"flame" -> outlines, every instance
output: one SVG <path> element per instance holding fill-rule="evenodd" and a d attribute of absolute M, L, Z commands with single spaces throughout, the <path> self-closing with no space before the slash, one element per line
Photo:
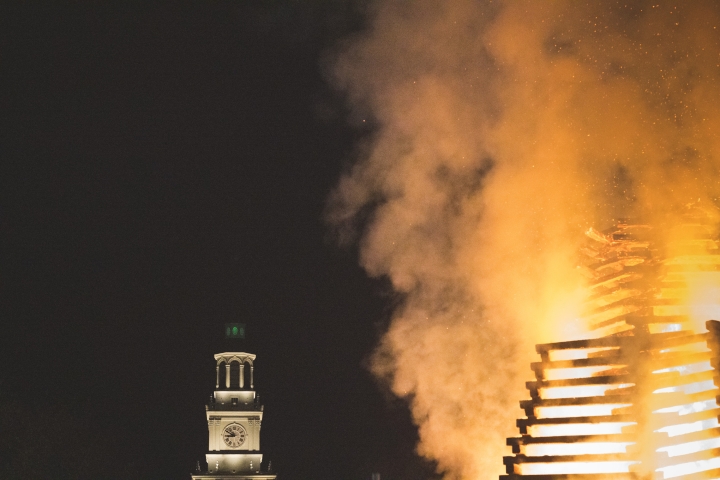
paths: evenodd
<path fill-rule="evenodd" d="M 705 460 L 683 463 L 657 469 L 658 471 L 663 473 L 663 478 L 666 479 L 673 478 L 705 471 L 720 468 L 720 456 L 709 460 Z"/>
<path fill-rule="evenodd" d="M 544 456 L 567 455 L 602 454 L 608 454 L 625 453 L 627 448 L 633 444 L 630 442 L 590 442 L 586 443 L 562 444 L 550 444 L 532 445 L 526 446 L 522 452 L 529 456 L 539 457 Z"/>
<path fill-rule="evenodd" d="M 666 447 L 662 447 L 657 449 L 658 452 L 667 452 L 670 457 L 673 457 L 697 452 L 713 448 L 720 448 L 720 438 L 716 438 L 709 440 L 704 440 L 685 443 Z M 674 436 L 669 431 L 668 436 Z M 675 434 L 680 435 L 679 431 Z"/>
<path fill-rule="evenodd" d="M 616 403 L 618 404 L 589 405 L 585 406 L 542 407 L 536 408 L 535 413 L 538 418 L 563 418 L 582 417 L 605 416 L 612 415 L 612 412 L 616 409 L 629 406 L 630 404 Z"/>
<path fill-rule="evenodd" d="M 633 302 L 643 291 L 619 288 L 602 280 L 601 294 L 592 296 L 588 308 L 597 328 L 612 327 L 626 336 L 608 336 L 574 342 L 537 345 L 543 361 L 532 365 L 538 381 L 527 383 L 534 400 L 522 404 L 529 417 L 521 421 L 524 437 L 508 440 L 517 445 L 520 456 L 509 457 L 508 473 L 515 476 L 536 475 L 637 474 L 642 476 L 653 472 L 657 478 L 667 479 L 692 475 L 715 475 L 711 472 L 720 467 L 720 433 L 717 376 L 706 339 L 709 334 L 694 335 L 688 327 L 701 332 L 696 326 L 720 307 L 720 276 L 713 270 L 720 265 L 720 254 L 688 255 L 676 254 L 664 261 L 665 275 L 659 278 L 661 285 L 652 301 L 671 306 L 675 310 L 654 309 L 654 317 L 647 317 L 647 334 L 633 332 L 635 326 L 626 324 L 625 312 L 612 307 L 617 302 Z M 590 237 L 607 248 L 622 249 L 622 244 L 596 231 L 591 231 Z M 587 278 L 605 278 L 607 263 Z M 649 370 L 642 375 L 638 365 L 643 365 L 642 355 L 646 356 Z M 640 265 L 635 261 L 626 263 L 612 275 L 622 275 L 624 267 Z M 598 324 L 597 310 L 602 311 L 607 325 Z M 668 321 L 660 313 L 685 316 Z M 628 403 L 610 401 L 627 397 Z"/>
<path fill-rule="evenodd" d="M 595 367 L 567 368 L 558 368 L 545 371 L 545 375 L 548 380 L 558 380 L 578 378 L 587 378 L 600 375 L 612 369 L 612 366 L 599 366 Z"/>
<path fill-rule="evenodd" d="M 687 313 L 695 326 L 704 324 L 707 319 L 720 319 L 720 271 L 703 272 L 688 272 L 683 274 L 684 280 L 687 284 L 687 289 L 684 295 L 681 300 L 688 305 Z"/>
<path fill-rule="evenodd" d="M 702 256 L 716 246 L 714 237 L 693 238 L 666 232 L 680 223 L 679 206 L 694 202 L 718 218 L 720 125 L 718 55 L 720 51 L 720 5 L 708 0 L 668 4 L 656 2 L 494 1 L 457 0 L 452 2 L 375 0 L 367 10 L 368 28 L 340 46 L 330 75 L 351 102 L 353 120 L 373 127 L 358 148 L 358 159 L 343 177 L 329 200 L 328 217 L 342 242 L 358 240 L 360 263 L 370 276 L 386 278 L 397 299 L 390 324 L 372 360 L 372 369 L 396 395 L 407 399 L 420 436 L 418 453 L 434 461 L 448 479 L 494 478 L 500 471 L 496 461 L 514 419 L 515 398 L 520 398 L 534 343 L 632 333 L 634 327 L 616 319 L 651 313 L 658 317 L 689 315 L 690 321 L 648 325 L 651 334 L 702 331 L 704 319 L 718 318 L 717 262 Z M 638 252 L 652 244 L 663 248 L 673 244 L 690 250 L 663 267 L 680 271 L 688 287 L 672 285 L 671 277 L 648 296 L 648 313 L 638 300 L 637 272 L 645 260 Z M 591 225 L 610 225 L 627 216 L 641 216 L 660 228 L 623 246 L 622 258 L 613 262 L 603 256 L 602 246 L 614 242 L 605 232 L 587 228 Z M 548 370 L 545 380 L 603 376 L 619 366 Z M 603 274 L 590 289 L 592 312 L 582 312 L 581 275 Z M 596 271 L 577 264 L 575 253 L 581 248 L 599 264 Z M 577 233 L 586 230 L 596 245 L 587 247 Z"/>
<path fill-rule="evenodd" d="M 588 474 L 611 473 L 621 473 L 630 471 L 630 467 L 638 462 L 619 462 L 564 462 L 544 463 L 522 464 L 518 473 L 522 475 L 537 475 L 560 474 Z"/>
<path fill-rule="evenodd" d="M 516 457 L 512 472 L 516 475 L 568 475 L 629 473 L 648 468 L 635 453 L 653 444 L 649 468 L 663 479 L 675 478 L 720 468 L 720 459 L 714 451 L 720 448 L 720 426 L 717 415 L 719 408 L 716 398 L 720 391 L 714 382 L 714 369 L 709 360 L 653 369 L 649 379 L 656 384 L 646 403 L 657 406 L 646 421 L 653 427 L 634 440 L 626 440 L 643 428 L 637 421 L 627 420 L 629 409 L 636 408 L 632 403 L 603 403 L 603 397 L 637 389 L 638 385 L 630 383 L 589 384 L 598 374 L 597 368 L 571 368 L 559 379 L 551 375 L 553 363 L 596 358 L 598 354 L 616 353 L 612 348 L 563 349 L 563 343 L 542 347 L 547 354 L 541 376 L 544 380 L 537 389 L 538 402 L 577 401 L 584 399 L 592 402 L 586 405 L 536 406 L 532 409 L 533 416 L 527 418 L 526 437 L 520 437 L 522 457 Z M 672 345 L 659 351 L 666 355 L 698 355 L 709 351 L 702 338 L 690 337 L 686 344 Z M 580 385 L 545 387 L 558 379 L 562 382 L 580 382 Z M 691 402 L 686 401 L 703 394 L 710 398 Z M 614 365 L 604 373 L 621 371 Z M 706 415 L 704 419 L 695 419 L 699 415 Z M 713 377 L 707 378 L 707 372 L 711 372 Z"/>
<path fill-rule="evenodd" d="M 581 386 L 563 387 L 541 388 L 540 391 L 541 397 L 549 399 L 558 398 L 578 398 L 602 396 L 610 389 L 625 388 L 630 386 L 633 384 L 620 384 L 618 385 L 603 385 Z"/>
<path fill-rule="evenodd" d="M 613 422 L 615 423 L 581 424 L 553 425 L 551 426 L 546 425 L 534 426 L 528 428 L 528 433 L 534 437 L 546 437 L 576 435 L 599 435 L 618 434 L 622 433 L 624 427 L 636 424 L 633 422 Z M 595 416 L 601 416 L 602 412 L 597 412 Z M 544 418 L 553 418 L 551 417 L 541 417 Z"/>

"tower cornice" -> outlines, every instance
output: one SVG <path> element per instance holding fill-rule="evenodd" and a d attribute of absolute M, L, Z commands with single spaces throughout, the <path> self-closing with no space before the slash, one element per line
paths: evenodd
<path fill-rule="evenodd" d="M 218 364 L 225 362 L 228 363 L 235 361 L 242 363 L 247 362 L 251 364 L 255 361 L 256 355 L 251 353 L 243 352 L 224 352 L 213 355 L 215 359 Z"/>

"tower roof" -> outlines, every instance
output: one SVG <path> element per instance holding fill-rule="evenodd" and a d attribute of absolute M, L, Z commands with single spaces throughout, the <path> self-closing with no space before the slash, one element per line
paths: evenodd
<path fill-rule="evenodd" d="M 255 346 L 256 342 L 249 338 L 247 326 L 245 323 L 234 322 L 230 323 L 225 323 L 222 329 L 222 339 L 218 345 L 222 351 L 229 352 L 255 352 L 256 350 Z"/>

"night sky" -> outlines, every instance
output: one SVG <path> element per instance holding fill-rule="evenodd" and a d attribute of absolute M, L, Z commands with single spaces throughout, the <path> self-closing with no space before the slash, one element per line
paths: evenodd
<path fill-rule="evenodd" d="M 369 280 L 357 265 L 356 249 L 338 247 L 322 217 L 329 193 L 356 156 L 357 146 L 373 132 L 350 120 L 341 95 L 326 81 L 327 61 L 335 45 L 365 27 L 362 3 L 321 1 L 203 2 L 162 5 L 133 2 L 110 6 L 20 4 L 0 6 L 0 120 L 0 478 L 99 478 L 186 479 L 208 448 L 204 406 L 216 380 L 213 354 L 224 350 L 221 327 L 226 321 L 247 323 L 249 349 L 258 355 L 255 368 L 256 387 L 265 406 L 261 448 L 282 479 L 369 479 L 372 472 L 381 472 L 383 480 L 431 478 L 434 468 L 415 456 L 416 433 L 404 403 L 391 396 L 367 371 L 368 359 L 389 318 L 394 299 L 382 280 Z"/>

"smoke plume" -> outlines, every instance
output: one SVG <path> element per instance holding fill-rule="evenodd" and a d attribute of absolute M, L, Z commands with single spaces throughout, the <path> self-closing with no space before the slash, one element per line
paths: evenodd
<path fill-rule="evenodd" d="M 373 371 L 387 381 L 394 393 L 408 400 L 420 434 L 419 454 L 433 460 L 448 479 L 491 479 L 501 473 L 506 436 L 512 434 L 525 379 L 530 379 L 535 343 L 568 339 L 579 332 L 578 310 L 580 286 L 574 255 L 585 229 L 607 225 L 619 217 L 638 216 L 668 223 L 679 207 L 692 202 L 712 211 L 717 196 L 720 136 L 720 6 L 711 0 L 679 3 L 572 1 L 381 0 L 371 6 L 367 31 L 343 44 L 333 64 L 333 81 L 347 96 L 358 117 L 376 126 L 352 168 L 340 181 L 329 202 L 328 219 L 340 232 L 357 232 L 362 265 L 372 277 L 387 277 L 402 300 L 373 358 Z"/>

